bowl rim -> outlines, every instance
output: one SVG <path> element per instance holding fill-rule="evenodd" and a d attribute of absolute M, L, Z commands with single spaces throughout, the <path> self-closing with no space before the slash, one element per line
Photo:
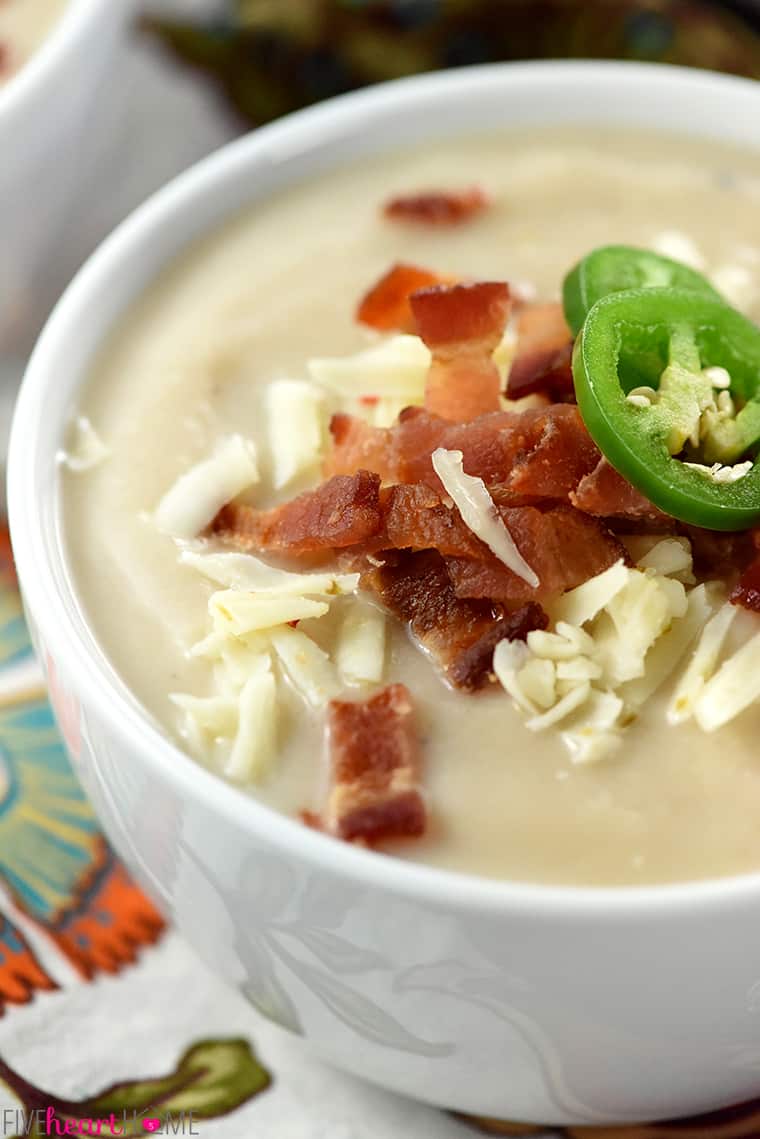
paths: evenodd
<path fill-rule="evenodd" d="M 14 128 L 14 116 L 22 114 L 27 99 L 34 101 L 35 96 L 44 85 L 48 72 L 55 73 L 59 65 L 89 34 L 101 11 L 114 3 L 126 3 L 132 0 L 68 0 L 37 48 L 26 62 L 0 89 L 0 131 Z"/>
<path fill-rule="evenodd" d="M 435 905 L 561 920 L 585 917 L 618 923 L 671 915 L 709 906 L 717 910 L 760 899 L 760 870 L 728 877 L 654 885 L 600 886 L 557 885 L 497 879 L 429 866 L 353 847 L 316 832 L 269 807 L 202 767 L 155 725 L 114 671 L 95 657 L 82 631 L 91 629 L 82 612 L 74 613 L 63 602 L 53 569 L 63 572 L 66 562 L 61 540 L 56 541 L 53 558 L 34 496 L 35 470 L 55 457 L 38 453 L 36 440 L 48 385 L 53 383 L 58 359 L 75 333 L 77 321 L 129 251 L 146 243 L 146 235 L 165 219 L 188 212 L 193 201 L 208 198 L 216 186 L 245 177 L 275 142 L 287 145 L 291 134 L 334 129 L 352 120 L 354 131 L 366 128 L 365 114 L 412 97 L 433 99 L 480 84 L 578 81 L 581 76 L 594 83 L 649 81 L 666 88 L 690 87 L 704 95 L 733 87 L 739 98 L 760 100 L 760 85 L 749 80 L 686 68 L 630 62 L 544 61 L 527 63 L 491 64 L 414 76 L 343 95 L 285 117 L 225 146 L 167 184 L 119 225 L 80 270 L 56 306 L 30 359 L 14 416 L 9 453 L 8 500 L 13 547 L 25 601 L 63 673 L 77 676 L 70 688 L 96 706 L 114 736 L 123 738 L 182 797 L 203 799 L 205 806 L 290 856 L 307 860 L 312 866 L 382 892 L 415 897 Z M 74 23 L 56 49 L 62 50 L 100 4 L 100 0 L 77 0 Z M 118 319 L 108 318 L 96 338 L 101 347 Z M 87 376 L 84 368 L 74 389 L 79 391 Z M 185 248 L 199 236 L 194 232 L 182 242 Z"/>

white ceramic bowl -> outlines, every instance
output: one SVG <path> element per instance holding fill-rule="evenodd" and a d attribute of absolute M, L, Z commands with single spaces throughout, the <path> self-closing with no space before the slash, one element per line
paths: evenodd
<path fill-rule="evenodd" d="M 26 65 L 0 90 L 0 352 L 22 352 L 33 329 L 38 329 L 51 301 L 52 276 L 50 270 L 55 265 L 60 241 L 60 229 L 77 194 L 82 194 L 90 145 L 104 111 L 103 99 L 95 98 L 111 65 L 118 40 L 133 7 L 133 0 L 70 0 L 60 19 Z"/>
<path fill-rule="evenodd" d="M 388 1087 L 448 1108 L 528 1121 L 564 1123 L 638 1120 L 700 1111 L 755 1095 L 760 1091 L 760 876 L 661 888 L 599 889 L 552 888 L 488 881 L 416 866 L 342 845 L 270 811 L 197 766 L 154 726 L 109 667 L 87 625 L 63 555 L 55 455 L 94 353 L 132 299 L 190 242 L 245 205 L 323 169 L 415 140 L 498 126 L 580 122 L 669 129 L 760 147 L 760 87 L 699 72 L 631 65 L 541 64 L 482 68 L 415 78 L 345 97 L 283 120 L 223 150 L 163 190 L 110 238 L 69 288 L 40 340 L 24 383 L 12 437 L 9 493 L 13 540 L 30 622 L 74 763 L 120 855 L 215 972 L 243 991 L 264 1014 L 308 1038 L 326 1059 Z"/>

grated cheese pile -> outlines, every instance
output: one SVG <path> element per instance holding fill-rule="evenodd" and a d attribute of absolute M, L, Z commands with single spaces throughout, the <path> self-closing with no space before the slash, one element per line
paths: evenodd
<path fill-rule="evenodd" d="M 358 586 L 358 574 L 299 574 L 273 568 L 251 555 L 203 552 L 189 548 L 179 555 L 182 563 L 221 587 L 208 598 L 209 634 L 190 649 L 190 655 L 207 659 L 213 666 L 216 693 L 208 698 L 176 693 L 170 698 L 184 715 L 184 734 L 193 751 L 236 781 L 261 781 L 271 769 L 277 752 L 280 686 L 287 682 L 310 708 L 320 708 L 346 688 L 381 682 L 385 663 L 385 618 L 376 607 L 353 597 Z M 344 598 L 344 611 L 329 654 L 297 623 L 323 619 L 336 598 Z"/>
<path fill-rule="evenodd" d="M 694 585 L 689 541 L 685 538 L 631 538 L 631 548 L 639 553 L 635 568 L 620 562 L 562 597 L 551 607 L 551 630 L 529 632 L 527 643 L 502 641 L 494 653 L 494 674 L 524 716 L 530 731 L 557 728 L 574 764 L 592 763 L 610 756 L 621 745 L 623 729 L 634 720 L 640 709 L 676 672 L 691 651 L 667 707 L 667 722 L 678 725 L 693 717 L 702 730 L 715 731 L 760 697 L 760 633 L 754 637 L 720 665 L 720 656 L 737 609 L 726 601 L 723 587 L 717 583 Z"/>

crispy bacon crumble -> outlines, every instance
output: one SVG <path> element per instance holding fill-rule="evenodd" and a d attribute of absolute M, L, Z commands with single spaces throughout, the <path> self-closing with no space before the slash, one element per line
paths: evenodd
<path fill-rule="evenodd" d="M 422 836 L 426 826 L 426 807 L 419 783 L 419 753 L 411 697 L 403 684 L 392 684 L 368 699 L 357 701 L 332 701 L 328 708 L 328 731 L 332 787 L 325 813 L 324 826 L 327 831 L 347 841 L 362 841 L 370 844 L 394 838 L 412 838 Z"/>
<path fill-rule="evenodd" d="M 570 495 L 571 502 L 579 509 L 589 514 L 610 519 L 626 519 L 641 520 L 650 523 L 665 522 L 672 525 L 672 520 L 651 503 L 610 465 L 606 458 L 600 457 L 597 464 L 582 478 Z"/>
<path fill-rule="evenodd" d="M 565 504 L 543 509 L 533 506 L 501 507 L 499 511 L 511 533 L 518 537 L 521 554 L 538 575 L 540 584 L 535 590 L 490 553 L 478 559 L 456 557 L 448 560 L 447 567 L 455 592 L 459 597 L 488 599 L 510 606 L 520 605 L 533 600 L 545 600 L 577 586 L 602 572 L 627 554 L 615 536 L 597 521 Z"/>
<path fill-rule="evenodd" d="M 242 548 L 298 554 L 328 549 L 339 549 L 365 541 L 378 533 L 382 522 L 379 500 L 380 476 L 360 469 L 355 474 L 336 476 L 289 502 L 269 510 L 261 511 L 242 504 L 230 503 L 221 510 L 212 524 L 212 531 L 221 538 Z"/>
<path fill-rule="evenodd" d="M 424 484 L 398 484 L 382 492 L 382 506 L 384 518 L 383 546 L 398 550 L 419 550 L 434 549 L 444 555 L 483 558 L 490 552 L 464 523 L 459 512 L 443 503 L 436 492 Z"/>
<path fill-rule="evenodd" d="M 760 558 L 755 558 L 744 571 L 730 595 L 730 601 L 734 604 L 755 612 L 760 612 Z"/>
<path fill-rule="evenodd" d="M 399 619 L 409 624 L 412 634 L 438 664 L 445 678 L 455 687 L 465 691 L 474 691 L 487 684 L 495 644 L 501 639 L 527 635 L 529 628 L 545 628 L 546 616 L 536 604 L 514 624 L 513 615 L 489 600 L 457 598 L 444 558 L 433 549 L 417 553 L 402 551 L 392 553 L 382 565 L 369 567 L 362 576 L 362 586 L 370 591 Z"/>
<path fill-rule="evenodd" d="M 506 484 L 512 491 L 534 498 L 559 499 L 566 500 L 582 480 L 596 465 L 599 459 L 599 452 L 587 431 L 576 406 L 560 404 L 547 408 L 529 421 L 524 446 L 516 456 Z"/>
<path fill-rule="evenodd" d="M 416 323 L 410 305 L 410 296 L 419 290 L 453 282 L 453 279 L 432 271 L 413 265 L 397 263 L 370 289 L 359 304 L 356 314 L 357 321 L 380 332 L 416 332 Z"/>
<path fill-rule="evenodd" d="M 451 421 L 466 421 L 491 411 L 499 411 L 501 379 L 492 355 L 503 336 L 510 310 L 509 286 L 505 283 L 480 282 L 427 288 L 411 294 L 410 303 L 420 337 L 431 351 L 432 360 L 426 383 L 425 407 L 429 411 Z"/>
<path fill-rule="evenodd" d="M 541 391 L 554 400 L 563 401 L 573 398 L 574 388 L 571 364 L 573 339 L 565 320 L 561 303 L 529 303 L 520 309 L 517 318 L 517 352 L 510 369 L 507 384 L 507 397 L 517 399 Z"/>
<path fill-rule="evenodd" d="M 457 225 L 472 218 L 485 210 L 490 204 L 489 198 L 481 188 L 476 186 L 460 191 L 430 191 L 398 196 L 388 201 L 383 208 L 383 215 L 389 219 L 442 227 Z"/>

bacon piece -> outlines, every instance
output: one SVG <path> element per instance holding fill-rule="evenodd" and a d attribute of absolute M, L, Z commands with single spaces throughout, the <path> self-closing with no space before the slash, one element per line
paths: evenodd
<path fill-rule="evenodd" d="M 377 474 L 361 470 L 352 476 L 335 476 L 313 490 L 271 510 L 261 511 L 248 506 L 232 503 L 222 508 L 211 526 L 215 534 L 241 548 L 292 553 L 308 553 L 321 550 L 343 548 L 366 541 L 381 532 L 382 522 L 379 497 L 380 478 Z"/>
<path fill-rule="evenodd" d="M 363 572 L 362 585 L 373 592 L 396 617 L 409 623 L 414 637 L 433 655 L 450 684 L 465 691 L 474 691 L 488 682 L 494 647 L 502 638 L 526 637 L 529 628 L 546 628 L 547 618 L 539 606 L 534 604 L 519 614 L 505 614 L 501 608 L 483 600 L 462 600 L 456 597 L 443 558 L 434 550 L 418 553 L 400 553 L 391 555 L 387 563 Z"/>
<path fill-rule="evenodd" d="M 445 556 L 460 556 L 478 558 L 489 555 L 488 547 L 478 540 L 464 522 L 458 510 L 445 506 L 435 492 L 424 484 L 402 485 L 391 486 L 382 496 L 385 539 L 389 548 L 418 550 L 435 549 Z"/>
<path fill-rule="evenodd" d="M 394 438 L 392 429 L 375 427 L 363 419 L 346 413 L 337 413 L 332 416 L 329 427 L 333 445 L 325 461 L 324 472 L 327 476 L 352 475 L 359 469 L 367 469 L 379 475 L 382 481 L 395 481 L 397 476 L 396 460 L 394 450 Z"/>
<path fill-rule="evenodd" d="M 412 312 L 409 299 L 411 294 L 422 289 L 453 282 L 453 278 L 411 264 L 397 263 L 366 293 L 359 305 L 356 314 L 357 321 L 382 332 L 397 332 L 416 333 L 416 322 Z"/>
<path fill-rule="evenodd" d="M 333 447 L 325 463 L 325 474 L 353 474 L 359 466 L 379 473 L 383 482 L 414 482 L 423 481 L 440 490 L 440 483 L 433 471 L 430 456 L 442 440 L 450 423 L 417 407 L 408 407 L 400 413 L 397 424 L 390 428 L 377 428 L 356 417 L 341 413 L 332 416 L 330 425 Z"/>
<path fill-rule="evenodd" d="M 420 335 L 431 350 L 453 354 L 459 352 L 481 354 L 485 351 L 492 352 L 498 345 L 503 335 L 510 304 L 509 287 L 505 282 L 477 282 L 442 285 L 420 290 L 410 296 L 410 302 Z"/>
<path fill-rule="evenodd" d="M 487 485 L 504 482 L 516 460 L 523 450 L 531 446 L 540 433 L 542 411 L 533 409 L 520 413 L 501 411 L 489 413 L 469 423 L 449 425 L 441 437 L 439 445 L 449 450 L 460 450 L 463 455 L 463 466 L 466 473 L 482 478 Z M 437 488 L 441 485 L 432 469 L 431 457 L 425 456 L 430 473 L 425 480 Z M 413 464 L 407 463 L 408 470 L 414 470 Z"/>
<path fill-rule="evenodd" d="M 565 400 L 573 395 L 574 389 L 571 365 L 573 337 L 565 321 L 562 305 L 558 303 L 527 304 L 520 310 L 517 320 L 517 352 L 509 373 L 506 393 L 509 398 L 516 399 L 537 392 L 544 392 L 556 400 Z"/>
<path fill-rule="evenodd" d="M 433 354 L 426 383 L 425 406 L 428 411 L 458 423 L 500 408 L 500 378 L 492 354 L 502 338 L 510 308 L 509 288 L 506 283 L 481 282 L 429 288 L 412 294 L 410 302 L 420 336 Z"/>
<path fill-rule="evenodd" d="M 571 501 L 576 508 L 592 515 L 605 518 L 636 519 L 654 523 L 665 521 L 671 523 L 671 519 L 650 502 L 612 466 L 605 458 L 601 457 L 595 467 L 579 481 L 577 487 L 570 495 Z"/>
<path fill-rule="evenodd" d="M 345 414 L 334 416 L 331 424 L 334 446 L 326 464 L 328 473 L 348 473 L 360 466 L 377 471 L 385 482 L 423 482 L 442 494 L 442 486 L 432 467 L 431 454 L 438 446 L 462 451 L 465 472 L 482 478 L 488 486 L 499 486 L 503 494 L 523 499 L 565 499 L 587 472 L 595 467 L 600 457 L 575 406 L 557 405 L 519 412 L 501 411 L 488 413 L 468 423 L 452 424 L 422 408 L 406 408 L 395 426 L 381 430 Z"/>
<path fill-rule="evenodd" d="M 755 612 L 760 612 L 760 558 L 755 558 L 744 572 L 728 598 L 733 604 Z"/>
<path fill-rule="evenodd" d="M 614 536 L 596 520 L 564 504 L 545 510 L 530 506 L 500 508 L 500 513 L 523 556 L 539 577 L 539 587 L 534 589 L 490 553 L 482 559 L 448 558 L 446 565 L 456 596 L 463 598 L 486 599 L 511 606 L 556 595 L 583 583 L 626 556 L 625 549 Z"/>
<path fill-rule="evenodd" d="M 493 671 L 493 655 L 497 644 L 504 639 L 513 640 L 525 640 L 529 632 L 536 629 L 545 630 L 548 626 L 550 620 L 540 605 L 535 602 L 529 602 L 518 609 L 505 615 L 503 620 L 497 623 L 468 647 L 459 653 L 449 672 L 449 678 L 455 687 L 471 690 L 481 688 L 489 682 Z"/>
<path fill-rule="evenodd" d="M 708 530 L 684 524 L 678 524 L 678 531 L 690 539 L 695 572 L 700 578 L 709 577 L 713 578 L 734 579 L 745 572 L 751 565 L 757 556 L 756 529 L 736 532 L 721 532 Z"/>
<path fill-rule="evenodd" d="M 566 499 L 578 482 L 598 461 L 599 454 L 584 425 L 577 407 L 566 405 L 553 405 L 519 412 L 503 411 L 487 414 L 469 423 L 450 425 L 445 431 L 438 433 L 434 445 L 462 451 L 464 468 L 467 473 L 482 478 L 488 487 L 499 486 L 502 492 L 523 499 Z M 407 481 L 423 480 L 438 490 L 440 484 L 433 472 L 429 454 L 405 458 L 404 469 Z"/>
<path fill-rule="evenodd" d="M 567 498 L 576 488 L 581 480 L 596 467 L 599 461 L 599 451 L 588 433 L 577 407 L 573 405 L 555 405 L 539 412 L 535 419 L 525 419 L 525 452 L 516 462 L 507 480 L 508 488 L 518 493 L 539 498 Z"/>
<path fill-rule="evenodd" d="M 419 785 L 418 745 L 413 722 L 413 708 L 408 690 L 403 684 L 392 684 L 369 699 L 353 702 L 332 700 L 328 707 L 328 723 L 331 769 L 333 787 L 326 810 L 325 826 L 328 831 L 345 840 L 372 843 L 393 838 L 420 837 L 426 828 L 426 807 Z"/>
<path fill-rule="evenodd" d="M 488 197 L 481 188 L 476 186 L 465 190 L 455 191 L 429 191 L 395 197 L 387 202 L 383 208 L 384 216 L 388 219 L 415 222 L 435 226 L 450 226 L 462 223 L 486 209 L 490 203 Z"/>
<path fill-rule="evenodd" d="M 431 455 L 436 448 L 442 445 L 450 425 L 447 420 L 420 407 L 409 407 L 400 413 L 397 424 L 392 430 L 397 477 L 397 481 L 407 483 L 423 482 L 437 491 L 442 492 L 442 486 L 432 467 Z"/>

